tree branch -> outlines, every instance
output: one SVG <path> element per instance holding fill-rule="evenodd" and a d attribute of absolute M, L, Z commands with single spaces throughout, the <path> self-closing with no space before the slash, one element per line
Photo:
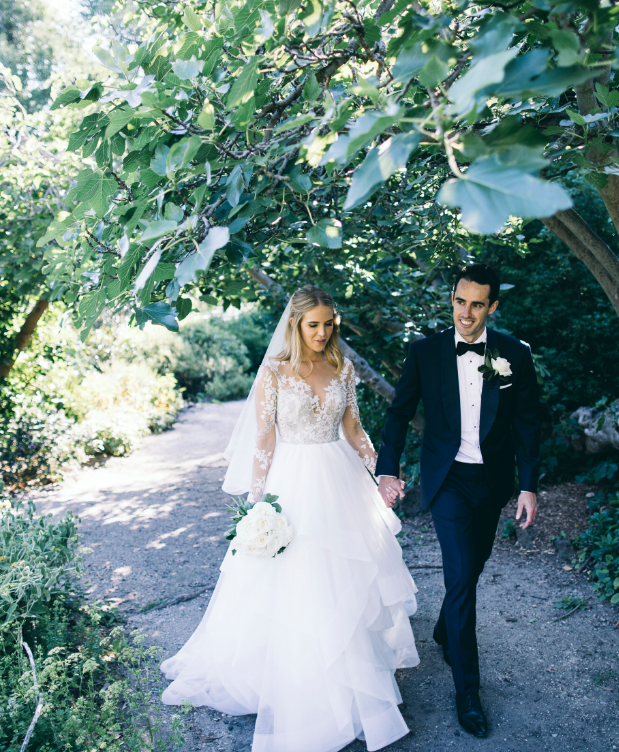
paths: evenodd
<path fill-rule="evenodd" d="M 577 258 L 586 266 L 596 279 L 605 292 L 618 316 L 619 316 L 619 286 L 613 282 L 606 270 L 586 246 L 567 227 L 557 216 L 553 216 L 542 219 L 542 223 L 567 245 Z"/>
<path fill-rule="evenodd" d="M 555 216 L 585 245 L 602 265 L 613 280 L 619 287 L 619 258 L 611 248 L 600 238 L 586 221 L 573 209 L 569 209 L 556 212 Z"/>
<path fill-rule="evenodd" d="M 30 312 L 15 339 L 15 344 L 12 357 L 7 361 L 0 364 L 0 379 L 4 379 L 10 372 L 20 352 L 25 348 L 41 317 L 49 305 L 48 299 L 40 298 Z"/>

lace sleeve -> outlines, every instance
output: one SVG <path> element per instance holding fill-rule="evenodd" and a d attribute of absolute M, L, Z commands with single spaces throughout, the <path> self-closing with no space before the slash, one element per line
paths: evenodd
<path fill-rule="evenodd" d="M 253 463 L 251 489 L 248 499 L 252 504 L 260 500 L 263 494 L 267 476 L 272 460 L 276 442 L 276 405 L 277 385 L 275 372 L 265 363 L 260 367 L 256 381 L 255 402 L 256 406 L 257 432 Z"/>
<path fill-rule="evenodd" d="M 347 406 L 342 421 L 342 426 L 346 440 L 353 447 L 369 470 L 374 473 L 376 466 L 376 453 L 370 439 L 361 424 L 356 394 L 354 365 L 347 360 L 345 377 L 346 383 Z"/>

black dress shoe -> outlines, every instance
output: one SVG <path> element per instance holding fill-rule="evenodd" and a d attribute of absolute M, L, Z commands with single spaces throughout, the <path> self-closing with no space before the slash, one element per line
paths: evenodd
<path fill-rule="evenodd" d="M 436 643 L 442 647 L 444 659 L 447 665 L 451 666 L 451 663 L 447 641 L 439 638 L 436 627 L 433 632 L 433 638 Z"/>
<path fill-rule="evenodd" d="M 464 694 L 456 693 L 456 704 L 459 723 L 467 732 L 478 738 L 485 738 L 488 733 L 488 729 L 487 720 L 480 702 L 478 691 L 474 690 L 470 690 Z"/>

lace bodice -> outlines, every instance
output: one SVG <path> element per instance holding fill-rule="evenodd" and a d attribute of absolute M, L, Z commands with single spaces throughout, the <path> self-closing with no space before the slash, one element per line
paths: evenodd
<path fill-rule="evenodd" d="M 282 442 L 297 444 L 327 443 L 339 440 L 339 428 L 341 424 L 346 439 L 359 455 L 366 466 L 373 472 L 376 465 L 376 453 L 369 438 L 361 426 L 356 396 L 354 367 L 349 359 L 345 358 L 343 368 L 324 389 L 325 394 L 323 403 L 306 381 L 287 375 L 284 371 L 284 363 L 271 359 L 265 361 L 259 370 L 256 381 L 256 409 L 258 428 L 253 467 L 251 495 L 255 501 L 261 498 L 271 463 L 276 442 L 276 425 Z"/>

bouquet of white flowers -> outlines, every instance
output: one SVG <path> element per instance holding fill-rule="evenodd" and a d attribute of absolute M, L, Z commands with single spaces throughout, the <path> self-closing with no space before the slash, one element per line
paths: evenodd
<path fill-rule="evenodd" d="M 224 537 L 228 540 L 235 540 L 235 546 L 232 550 L 233 555 L 238 551 L 250 556 L 261 557 L 273 557 L 283 552 L 294 537 L 294 532 L 281 511 L 281 506 L 276 503 L 278 497 L 267 493 L 261 500 L 252 506 L 240 499 L 236 507 L 227 506 L 232 513 L 233 525 Z"/>

